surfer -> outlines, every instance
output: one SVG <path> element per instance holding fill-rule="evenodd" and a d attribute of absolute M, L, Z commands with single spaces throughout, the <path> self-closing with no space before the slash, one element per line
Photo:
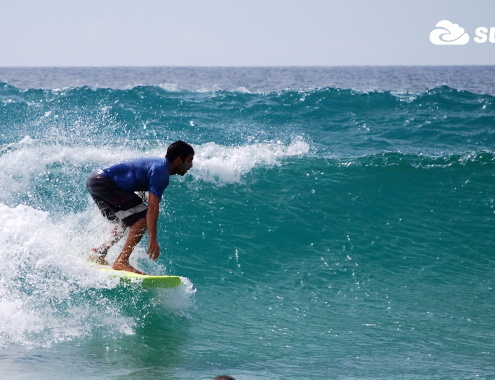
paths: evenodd
<path fill-rule="evenodd" d="M 106 259 L 107 251 L 127 233 L 127 237 L 122 250 L 112 266 L 113 269 L 142 273 L 130 265 L 129 260 L 134 248 L 140 241 L 147 229 L 149 238 L 147 254 L 151 260 L 155 260 L 159 257 L 160 251 L 157 234 L 157 223 L 159 212 L 159 204 L 165 189 L 169 183 L 169 176 L 177 174 L 183 176 L 193 166 L 194 150 L 191 145 L 181 140 L 173 143 L 168 147 L 165 158 L 155 157 L 141 158 L 119 162 L 96 170 L 87 178 L 87 188 L 102 214 L 108 219 L 116 224 L 112 231 L 110 239 L 97 248 L 93 248 L 89 260 L 102 265 L 109 265 Z M 148 204 L 144 203 L 142 198 L 134 192 L 149 192 Z"/>

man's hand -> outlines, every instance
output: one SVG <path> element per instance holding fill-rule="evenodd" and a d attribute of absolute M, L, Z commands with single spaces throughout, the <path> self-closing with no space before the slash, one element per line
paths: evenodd
<path fill-rule="evenodd" d="M 160 247 L 156 239 L 149 239 L 148 249 L 147 253 L 150 259 L 154 261 L 155 260 L 159 257 L 160 253 Z"/>

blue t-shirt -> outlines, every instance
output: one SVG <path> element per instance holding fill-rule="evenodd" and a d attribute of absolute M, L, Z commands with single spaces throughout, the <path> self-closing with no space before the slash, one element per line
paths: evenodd
<path fill-rule="evenodd" d="M 128 191 L 148 191 L 159 198 L 161 198 L 165 189 L 169 183 L 169 163 L 166 158 L 154 157 L 147 157 L 124 161 L 99 169 L 103 176 L 110 178 L 122 189 Z"/>

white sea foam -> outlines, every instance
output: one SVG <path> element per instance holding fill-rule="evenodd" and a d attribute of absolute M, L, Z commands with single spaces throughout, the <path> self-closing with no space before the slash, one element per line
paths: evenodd
<path fill-rule="evenodd" d="M 209 143 L 201 145 L 197 150 L 194 162 L 194 168 L 190 173 L 196 178 L 207 181 L 223 183 L 235 183 L 240 181 L 243 176 L 255 168 L 261 166 L 271 166 L 278 165 L 282 159 L 289 157 L 303 155 L 309 152 L 309 144 L 304 141 L 299 137 L 287 145 L 280 142 L 267 142 L 243 145 L 239 146 L 225 146 L 214 143 Z"/>
<path fill-rule="evenodd" d="M 14 343 L 26 346 L 49 346 L 53 343 L 91 334 L 95 326 L 94 316 L 98 309 L 89 298 L 83 301 L 84 307 L 78 304 L 84 297 L 84 293 L 90 288 L 96 289 L 116 286 L 97 274 L 92 275 L 89 267 L 77 254 L 79 248 L 72 238 L 71 224 L 51 221 L 48 212 L 21 205 L 12 208 L 0 203 L 0 259 L 2 263 L 0 270 L 0 292 L 2 299 L 2 310 L 0 314 L 0 346 Z M 118 310 L 114 310 L 113 316 L 124 329 L 132 329 L 132 321 L 118 314 Z M 106 320 L 104 312 L 98 323 L 109 327 L 116 322 Z"/>
<path fill-rule="evenodd" d="M 2 304 L 0 311 L 0 348 L 12 344 L 19 344 L 26 347 L 48 347 L 55 343 L 96 335 L 107 335 L 132 334 L 142 319 L 137 309 L 135 315 L 122 311 L 130 297 L 140 297 L 140 288 L 121 288 L 118 280 L 94 269 L 85 260 L 90 245 L 98 236 L 97 230 L 104 222 L 90 211 L 55 218 L 50 213 L 24 205 L 13 207 L 0 203 L 0 289 Z M 173 291 L 156 294 L 153 303 L 183 316 L 190 303 L 194 289 L 184 280 L 185 285 Z"/>

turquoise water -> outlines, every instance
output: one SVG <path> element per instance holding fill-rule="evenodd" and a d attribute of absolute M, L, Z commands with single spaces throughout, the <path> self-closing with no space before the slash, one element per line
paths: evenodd
<path fill-rule="evenodd" d="M 318 68 L 226 69 L 176 68 L 124 69 L 0 69 L 0 87 L 0 371 L 6 379 L 210 379 L 225 372 L 238 379 L 495 379 L 495 296 L 494 292 L 495 170 L 495 68 L 412 68 Z M 197 152 L 193 169 L 184 178 L 173 177 L 162 202 L 159 229 L 162 256 L 154 264 L 146 259 L 144 243 L 135 252 L 133 264 L 148 272 L 181 275 L 185 284 L 174 290 L 151 291 L 122 285 L 89 267 L 84 259 L 91 248 L 106 236 L 109 228 L 84 190 L 85 177 L 97 166 L 130 157 L 163 155 L 169 143 L 182 138 L 193 144 Z M 109 255 L 118 255 L 118 246 Z"/>

